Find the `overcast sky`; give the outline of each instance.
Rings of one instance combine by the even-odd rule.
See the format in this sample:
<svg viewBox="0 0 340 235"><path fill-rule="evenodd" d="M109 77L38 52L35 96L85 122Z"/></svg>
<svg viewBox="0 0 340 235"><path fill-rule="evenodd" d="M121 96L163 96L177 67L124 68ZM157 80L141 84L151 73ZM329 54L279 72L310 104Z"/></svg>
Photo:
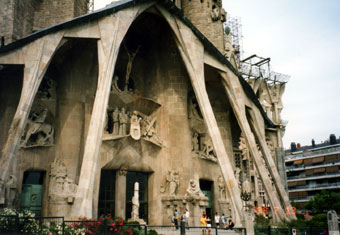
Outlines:
<svg viewBox="0 0 340 235"><path fill-rule="evenodd" d="M301 143L303 145L310 145L312 137L318 143L327 139L331 133L340 136L340 91L340 0L229 0L223 0L224 9L232 16L241 18L243 37L243 45L244 57L254 54L263 57L270 57L272 69L277 72L287 74L291 76L286 88L283 98L284 108L282 112L282 118L288 121L284 141L284 146L289 147L291 142ZM95 9L100 8L111 2L111 0L95 0Z"/></svg>

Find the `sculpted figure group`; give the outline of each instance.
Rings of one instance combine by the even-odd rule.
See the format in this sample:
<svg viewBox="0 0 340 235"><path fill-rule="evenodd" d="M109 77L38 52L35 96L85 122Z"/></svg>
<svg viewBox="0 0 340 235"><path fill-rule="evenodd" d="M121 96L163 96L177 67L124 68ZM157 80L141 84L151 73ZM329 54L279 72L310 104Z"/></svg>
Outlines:
<svg viewBox="0 0 340 235"><path fill-rule="evenodd" d="M194 131L192 137L192 147L193 145L192 151L196 153L200 158L206 159L214 161L217 161L213 146L210 137L206 135L208 134L203 135L199 134L200 133Z"/></svg>
<svg viewBox="0 0 340 235"><path fill-rule="evenodd" d="M123 106L120 110L117 106L111 113L112 114L107 116L104 127L104 132L109 134L109 122L112 122L112 130L111 134L114 136L125 136L130 134L133 139L138 140L142 137L152 141L159 145L162 145L162 141L157 134L155 124L156 126L157 117L151 118L137 111L129 112ZM110 120L110 115L112 118Z"/></svg>
<svg viewBox="0 0 340 235"><path fill-rule="evenodd" d="M60 160L56 158L52 164L51 165L50 177L49 196L50 203L59 203L63 204L68 202L65 200L69 198L74 198L75 194L77 190L77 186L73 181L73 180L68 177L67 173L67 169L65 165Z"/></svg>
<svg viewBox="0 0 340 235"><path fill-rule="evenodd" d="M38 112L33 112L28 119L27 122L24 135L23 135L20 147L47 146L52 145L54 142L54 129L52 125L45 123L45 120L48 114L48 110L49 109L45 108L42 111Z"/></svg>

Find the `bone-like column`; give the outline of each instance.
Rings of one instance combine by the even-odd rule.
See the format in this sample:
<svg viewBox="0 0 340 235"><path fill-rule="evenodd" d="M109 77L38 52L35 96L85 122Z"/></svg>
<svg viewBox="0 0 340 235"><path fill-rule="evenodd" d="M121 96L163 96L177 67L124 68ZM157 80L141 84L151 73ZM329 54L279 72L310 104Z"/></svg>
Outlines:
<svg viewBox="0 0 340 235"><path fill-rule="evenodd" d="M21 53L14 51L18 57L18 64L20 60L25 64L23 80L23 86L19 103L17 109L10 127L7 139L2 149L2 155L0 161L0 184L6 182L9 174L9 169L15 158L20 141L36 94L53 56L57 48L60 44L64 33L62 32L46 36L33 42L22 49ZM15 58L10 55L5 55L11 58L11 62L15 64ZM0 194L4 189L4 185L0 185ZM1 61L6 59L6 57L0 58Z"/></svg>
<svg viewBox="0 0 340 235"><path fill-rule="evenodd" d="M267 173L265 166L262 161L261 156L257 148L255 138L252 132L246 116L245 103L244 105L243 98L241 94L241 89L242 89L237 76L231 73L228 73L229 77L225 72L219 72L222 77L222 82L226 91L228 97L236 118L248 144L249 149L260 176L263 182L263 185L269 198L273 210L278 218L281 220L285 219L288 220L287 216L281 206L280 200L277 196L275 188L272 185L272 183Z"/></svg>
<svg viewBox="0 0 340 235"><path fill-rule="evenodd" d="M204 69L204 48L200 41L196 37L191 30L180 21L178 21L161 8L159 6L159 9L168 22L176 37L175 40L189 75L197 100L214 147L221 170L231 197L232 204L235 210L236 219L235 217L234 219L237 225L241 223L242 206L242 202L240 197L240 193L232 167L232 165L227 154L211 105L209 99L205 86Z"/></svg>
<svg viewBox="0 0 340 235"><path fill-rule="evenodd" d="M93 188L98 166L98 161L100 154L106 111L109 98L112 79L120 45L134 19L143 11L153 3L147 3L124 10L120 11L115 14L111 15L99 20L98 25L101 34L101 38L98 42L98 59L99 69L97 89L92 112L88 133L85 144L84 152L76 198L71 210L70 217L76 217L83 216L93 218Z"/></svg>
<svg viewBox="0 0 340 235"><path fill-rule="evenodd" d="M254 132L264 156L266 162L268 166L268 169L272 176L274 181L274 184L279 196L284 207L283 209L287 212L286 213L290 219L296 219L296 217L294 213L293 212L292 207L290 203L289 198L286 192L282 183L282 180L280 176L276 167L276 165L272 157L269 149L265 140L265 136L261 135L261 133L256 123L253 123L257 121L256 120L251 114L252 118L252 120L250 123L253 128Z"/></svg>

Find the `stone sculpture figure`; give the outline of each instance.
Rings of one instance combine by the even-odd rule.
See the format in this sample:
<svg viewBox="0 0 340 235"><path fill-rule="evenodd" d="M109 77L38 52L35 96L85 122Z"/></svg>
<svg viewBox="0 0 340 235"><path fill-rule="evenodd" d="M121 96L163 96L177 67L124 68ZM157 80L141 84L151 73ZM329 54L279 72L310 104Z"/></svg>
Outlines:
<svg viewBox="0 0 340 235"><path fill-rule="evenodd" d="M54 128L49 124L44 123L48 113L48 109L44 108L41 113L33 113L31 117L27 120L26 133L21 144L21 147L38 146L44 146L53 144L54 140ZM37 135L35 139L31 140L32 135Z"/></svg>
<svg viewBox="0 0 340 235"><path fill-rule="evenodd" d="M205 137L207 138L204 138L204 141L202 145L203 145L203 149L202 150L204 154L208 157L215 157L213 150L214 150L212 144L211 139L209 137Z"/></svg>
<svg viewBox="0 0 340 235"><path fill-rule="evenodd" d="M6 187L6 201L7 207L12 208L14 206L14 202L16 198L17 186L17 178L13 175L9 175L8 182L7 180Z"/></svg>
<svg viewBox="0 0 340 235"><path fill-rule="evenodd" d="M227 21L226 20L226 16L227 14L225 10L221 7L220 14L220 20L223 22Z"/></svg>
<svg viewBox="0 0 340 235"><path fill-rule="evenodd" d="M37 92L37 97L43 99L55 99L56 97L56 89L57 85L56 81L51 78L47 77L44 77L40 86Z"/></svg>
<svg viewBox="0 0 340 235"><path fill-rule="evenodd" d="M225 184L224 180L222 176L219 176L218 181L219 194L219 198L222 200L224 200L226 196L225 191Z"/></svg>
<svg viewBox="0 0 340 235"><path fill-rule="evenodd" d="M203 121L202 115L200 114L200 110L196 99L194 95L192 95L189 99L188 109L189 113L188 116L189 114L189 119L195 119L199 121Z"/></svg>
<svg viewBox="0 0 340 235"><path fill-rule="evenodd" d="M239 185L239 189L241 187L240 182L240 177L241 173L242 173L240 168L236 168L235 172L234 172L236 180Z"/></svg>
<svg viewBox="0 0 340 235"><path fill-rule="evenodd" d="M234 50L233 46L232 45L232 36L230 32L228 35L224 35L224 55L227 59L231 59L231 56Z"/></svg>
<svg viewBox="0 0 340 235"><path fill-rule="evenodd" d="M249 150L247 145L246 142L245 138L242 136L240 137L239 146L239 150L241 151L242 159L243 160L247 160L251 159L249 157Z"/></svg>
<svg viewBox="0 0 340 235"><path fill-rule="evenodd" d="M114 75L111 87L111 91L114 93L118 93L122 92L119 87L118 84L119 77L116 75Z"/></svg>
<svg viewBox="0 0 340 235"><path fill-rule="evenodd" d="M251 185L249 181L247 180L249 179L245 179L242 183L241 192L241 196L242 200L247 201L249 201L251 197Z"/></svg>
<svg viewBox="0 0 340 235"><path fill-rule="evenodd" d="M109 120L108 113L107 111L105 117L104 129L104 133L107 134L108 132L108 124Z"/></svg>
<svg viewBox="0 0 340 235"><path fill-rule="evenodd" d="M157 144L162 145L162 141L157 134L155 127L154 127L156 123L157 117L152 118L151 122L147 116L144 120L144 131L143 135L146 139L153 140L157 143Z"/></svg>
<svg viewBox="0 0 340 235"><path fill-rule="evenodd" d="M192 198L201 197L205 197L205 196L199 187L196 183L195 180L191 179L189 182L189 185L186 192L186 197L194 197Z"/></svg>
<svg viewBox="0 0 340 235"><path fill-rule="evenodd" d="M51 165L50 177L49 194L50 203L64 204L67 203L66 200L69 197L73 198L74 197L77 190L77 185L73 183L72 179L68 178L66 166L58 159L57 160L57 157Z"/></svg>
<svg viewBox="0 0 340 235"><path fill-rule="evenodd" d="M200 148L199 141L199 134L196 132L194 132L192 138L193 150L194 152L198 152Z"/></svg>
<svg viewBox="0 0 340 235"><path fill-rule="evenodd" d="M275 151L273 143L270 139L266 139L266 142L269 149L272 157L275 159Z"/></svg>
<svg viewBox="0 0 340 235"><path fill-rule="evenodd" d="M217 21L220 17L220 11L219 7L214 4L212 7L211 13L211 17L213 21Z"/></svg>
<svg viewBox="0 0 340 235"><path fill-rule="evenodd" d="M139 117L138 116L138 112L134 110L130 120L130 134L133 139L138 140L141 138L140 121L143 119Z"/></svg>
<svg viewBox="0 0 340 235"><path fill-rule="evenodd" d="M134 187L134 196L132 198L132 206L131 219L134 220L138 221L139 219L139 205L140 207L139 202L139 183L137 182L135 182Z"/></svg>
<svg viewBox="0 0 340 235"><path fill-rule="evenodd" d="M177 189L179 185L179 175L177 171L169 171L167 176L166 179L167 182L169 186L169 195L171 196L175 196L177 192Z"/></svg>
<svg viewBox="0 0 340 235"><path fill-rule="evenodd" d="M113 127L113 129L112 134L114 135L118 135L119 133L119 110L117 106L112 113Z"/></svg>
<svg viewBox="0 0 340 235"><path fill-rule="evenodd" d="M124 43L124 46L126 50L128 57L128 61L126 69L125 85L124 90L124 91L128 91L128 87L129 83L130 75L132 69L132 65L133 61L139 50L141 46L138 46L135 52L134 52L130 54L130 53L126 47Z"/></svg>
<svg viewBox="0 0 340 235"><path fill-rule="evenodd" d="M119 114L119 135L123 136L127 135L127 130L128 116L125 111L125 110L124 106L121 110L121 112Z"/></svg>

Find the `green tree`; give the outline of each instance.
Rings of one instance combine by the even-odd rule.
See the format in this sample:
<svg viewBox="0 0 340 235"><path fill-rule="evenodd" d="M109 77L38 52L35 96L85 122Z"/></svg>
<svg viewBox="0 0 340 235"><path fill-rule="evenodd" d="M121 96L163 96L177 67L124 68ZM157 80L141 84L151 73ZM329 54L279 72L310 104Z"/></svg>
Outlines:
<svg viewBox="0 0 340 235"><path fill-rule="evenodd" d="M313 215L326 213L330 210L335 210L339 215L340 213L340 193L324 190L320 192L322 193L317 194L306 204L305 209L309 210L310 214Z"/></svg>

